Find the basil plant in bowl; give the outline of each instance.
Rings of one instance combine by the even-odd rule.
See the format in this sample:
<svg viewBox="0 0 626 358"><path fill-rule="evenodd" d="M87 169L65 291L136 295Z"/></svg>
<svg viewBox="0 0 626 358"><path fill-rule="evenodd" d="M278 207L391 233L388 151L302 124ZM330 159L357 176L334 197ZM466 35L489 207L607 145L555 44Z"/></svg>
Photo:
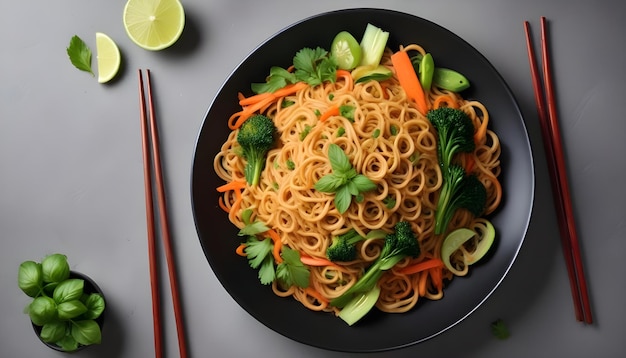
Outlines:
<svg viewBox="0 0 626 358"><path fill-rule="evenodd" d="M103 314L105 307L105 300L101 290L90 278L77 272L71 271L66 256L58 253L46 256L41 262L25 261L20 264L18 275L18 284L21 290L32 299L24 311L29 315L32 325L42 342L55 350L70 352L101 342L101 329L103 322Z"/></svg>

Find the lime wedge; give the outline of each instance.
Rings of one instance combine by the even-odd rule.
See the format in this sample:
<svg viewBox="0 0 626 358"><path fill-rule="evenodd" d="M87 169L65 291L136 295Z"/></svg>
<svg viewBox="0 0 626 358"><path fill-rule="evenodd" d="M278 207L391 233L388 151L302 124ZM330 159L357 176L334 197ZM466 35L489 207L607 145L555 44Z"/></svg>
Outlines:
<svg viewBox="0 0 626 358"><path fill-rule="evenodd" d="M123 23L126 31L131 40L139 46L145 49L154 51L161 50L170 46L176 42L182 33L185 22L185 16L183 6L179 0L128 0L125 6L123 14Z"/></svg>
<svg viewBox="0 0 626 358"><path fill-rule="evenodd" d="M113 79L119 70L121 62L121 57L119 49L115 42L110 37L103 33L97 32L96 37L97 66L98 72L98 82L105 83Z"/></svg>

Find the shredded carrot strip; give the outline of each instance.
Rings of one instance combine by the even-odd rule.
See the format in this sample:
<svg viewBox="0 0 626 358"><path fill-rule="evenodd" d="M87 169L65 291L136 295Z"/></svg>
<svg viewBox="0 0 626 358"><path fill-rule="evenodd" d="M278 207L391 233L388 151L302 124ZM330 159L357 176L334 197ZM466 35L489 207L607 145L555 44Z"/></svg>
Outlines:
<svg viewBox="0 0 626 358"><path fill-rule="evenodd" d="M465 165L465 169L466 173L470 173L473 171L475 164L475 160L474 153L465 153L465 160L466 158Z"/></svg>
<svg viewBox="0 0 626 358"><path fill-rule="evenodd" d="M439 108L445 103L447 107L458 109L459 107L458 103L455 99L450 96L445 95L447 96L441 96L437 97L433 103L433 108L435 109Z"/></svg>
<svg viewBox="0 0 626 358"><path fill-rule="evenodd" d="M241 243L236 249L236 254L243 257L246 257L247 255L244 250L245 250L246 246L244 243Z"/></svg>
<svg viewBox="0 0 626 358"><path fill-rule="evenodd" d="M407 94L408 98L414 101L419 111L422 115L426 115L429 109L428 99L420 83L414 68L406 51L398 51L391 56L392 63L401 86Z"/></svg>
<svg viewBox="0 0 626 358"><path fill-rule="evenodd" d="M300 255L302 263L309 266L329 266L338 267L338 265L329 260L322 258L315 258L301 253Z"/></svg>
<svg viewBox="0 0 626 358"><path fill-rule="evenodd" d="M408 275L412 274L433 268L439 267L443 267L445 263L439 259L433 258L431 259L407 266L399 270L399 273Z"/></svg>
<svg viewBox="0 0 626 358"><path fill-rule="evenodd" d="M222 196L221 195L218 199L218 203L219 207L227 213L231 212L230 211L230 209L225 205L224 200Z"/></svg>
<svg viewBox="0 0 626 358"><path fill-rule="evenodd" d="M488 121L488 117L485 116L482 120L481 124L474 134L474 141L475 143L479 143L485 138L487 130Z"/></svg>
<svg viewBox="0 0 626 358"><path fill-rule="evenodd" d="M339 106L335 105L334 105L330 107L323 113L322 113L319 119L320 122L323 122L327 120L331 117L333 116L337 116L340 114L340 110Z"/></svg>
<svg viewBox="0 0 626 358"><path fill-rule="evenodd" d="M254 95L249 97L245 97L240 93L238 94L239 104L242 105L242 110L233 114L228 120L228 125L231 130L234 130L238 128L253 114L258 111L262 112L266 108L280 98L294 93L308 85L304 82L297 82L297 83L286 86L272 93L263 93Z"/></svg>
<svg viewBox="0 0 626 358"><path fill-rule="evenodd" d="M382 93L382 97L385 99L389 99L389 95L387 91L388 88L387 85L381 82L380 84Z"/></svg>
<svg viewBox="0 0 626 358"><path fill-rule="evenodd" d="M229 182L218 187L217 186L217 191L220 192L226 192L226 191L242 189L246 187L246 182L244 181L238 181L234 180L234 181Z"/></svg>
<svg viewBox="0 0 626 358"><path fill-rule="evenodd" d="M336 72L336 79L343 78L348 86L349 88L353 88L354 83L353 78L350 72L346 70L344 70L338 69Z"/></svg>
<svg viewBox="0 0 626 358"><path fill-rule="evenodd" d="M278 98L287 96L292 94L306 87L308 85L304 82L297 82L297 83L289 85L286 86L272 93L276 99Z"/></svg>
<svg viewBox="0 0 626 358"><path fill-rule="evenodd" d="M442 267L434 267L429 269L429 274L431 278L431 281L436 289L439 291L441 291L443 287L442 271Z"/></svg>
<svg viewBox="0 0 626 358"><path fill-rule="evenodd" d="M265 93L261 93L248 97L246 97L240 98L239 103L242 106L246 106L251 105L257 103L262 100L267 98L273 96L273 94L268 92L263 92Z"/></svg>
<svg viewBox="0 0 626 358"><path fill-rule="evenodd" d="M280 237L276 231L272 229L271 229L267 231L267 232L274 243L274 247L272 252L274 257L275 262L278 264L282 262L283 260L280 254L280 253L282 246L282 242Z"/></svg>
<svg viewBox="0 0 626 358"><path fill-rule="evenodd" d="M316 290L313 288L309 286L310 287L305 288L304 291L306 294L314 298L319 302L325 305L329 303L329 300L327 299L323 296Z"/></svg>
<svg viewBox="0 0 626 358"><path fill-rule="evenodd" d="M418 295L421 296L425 296L426 292L426 287L427 279L429 275L428 271L425 271L420 274L420 275L418 283Z"/></svg>
<svg viewBox="0 0 626 358"><path fill-rule="evenodd" d="M260 110L260 109L276 100L276 98L272 96L269 96L253 104L247 106L242 109L242 111L237 112L230 117L228 121L228 125L231 130L234 130L238 128L250 117L256 112Z"/></svg>

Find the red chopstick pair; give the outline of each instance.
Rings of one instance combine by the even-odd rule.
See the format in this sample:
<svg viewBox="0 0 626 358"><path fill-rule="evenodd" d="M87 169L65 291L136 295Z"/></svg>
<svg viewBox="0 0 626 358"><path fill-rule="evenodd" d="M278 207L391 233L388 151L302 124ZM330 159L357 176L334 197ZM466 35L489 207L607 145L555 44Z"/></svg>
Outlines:
<svg viewBox="0 0 626 358"><path fill-rule="evenodd" d="M140 112L142 139L143 160L148 239L149 263L152 303L155 352L155 357L159 358L163 357L163 347L162 330L160 314L160 297L157 254L156 235L153 194L153 181L157 186L156 190L159 209L159 219L160 227L168 270L178 338L180 356L183 358L187 357L187 352L185 335L174 260L169 232L169 226L165 200L165 195L160 156L157 125L154 113L154 108L150 78L150 70L146 70L146 81L149 116L149 122L146 113L146 96L144 92L144 87L142 70L138 69L139 83Z"/></svg>
<svg viewBox="0 0 626 358"><path fill-rule="evenodd" d="M577 320L582 321L589 324L593 322L587 287L578 241L565 165L554 92L546 31L546 18L541 16L541 44L543 67L543 80L544 90L533 48L530 31L530 25L528 21L524 22L530 67L538 113L541 122L542 138L544 143L554 198L554 203L558 218L563 251L567 267Z"/></svg>

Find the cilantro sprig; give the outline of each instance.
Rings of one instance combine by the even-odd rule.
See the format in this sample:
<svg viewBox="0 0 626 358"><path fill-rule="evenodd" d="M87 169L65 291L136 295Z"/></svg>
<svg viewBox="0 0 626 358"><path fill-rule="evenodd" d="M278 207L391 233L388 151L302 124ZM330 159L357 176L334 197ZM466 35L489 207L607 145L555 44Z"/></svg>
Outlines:
<svg viewBox="0 0 626 358"><path fill-rule="evenodd" d="M337 209L341 214L345 213L351 204L353 197L358 201L363 199L363 193L376 189L377 185L364 175L356 172L345 153L338 145L333 143L329 145L328 155L332 170L332 173L326 175L321 178L315 183L314 188L321 192L335 194L334 202Z"/></svg>
<svg viewBox="0 0 626 358"><path fill-rule="evenodd" d="M259 221L251 221L252 210L247 209L241 214L245 225L239 232L238 236L246 236L245 247L244 252L248 260L249 265L254 269L258 269L258 278L263 285L268 285L276 280L285 287L296 286L304 288L308 287L310 274L309 269L301 261L299 252L288 247L283 247L281 253L282 262L277 265L272 252L274 247L274 244L271 238L263 237L263 233L267 232L269 229L265 224Z"/></svg>
<svg viewBox="0 0 626 358"><path fill-rule="evenodd" d="M334 82L336 78L337 63L335 58L326 50L320 47L314 48L303 48L296 53L293 59L294 72L291 72L284 68L277 66L272 66L265 82L252 84L251 88L254 93L274 92L288 85L301 81L305 82L311 86L315 86L327 81Z"/></svg>

